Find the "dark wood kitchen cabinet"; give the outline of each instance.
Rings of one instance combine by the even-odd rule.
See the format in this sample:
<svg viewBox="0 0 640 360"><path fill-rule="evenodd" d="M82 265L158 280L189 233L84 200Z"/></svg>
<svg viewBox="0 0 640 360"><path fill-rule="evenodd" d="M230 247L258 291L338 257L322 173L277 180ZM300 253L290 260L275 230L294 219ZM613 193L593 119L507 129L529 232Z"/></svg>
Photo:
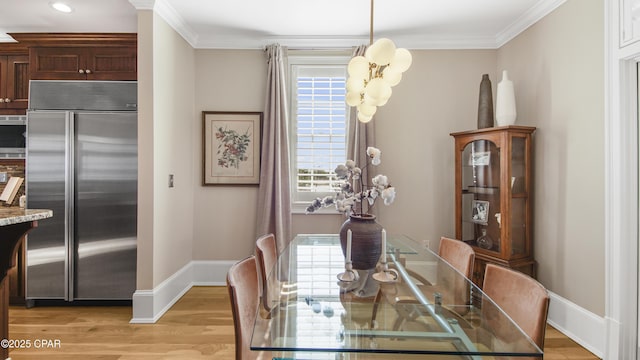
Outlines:
<svg viewBox="0 0 640 360"><path fill-rule="evenodd" d="M29 56L25 54L23 55L1 55L1 48L0 51L0 114L25 114L28 105L29 83Z"/></svg>
<svg viewBox="0 0 640 360"><path fill-rule="evenodd" d="M117 47L99 46L91 47L30 47L30 78L36 80L137 80L137 48L132 46Z"/></svg>
<svg viewBox="0 0 640 360"><path fill-rule="evenodd" d="M31 80L137 80L137 34L133 33L9 33L23 48L28 49L29 59L29 74Z"/></svg>

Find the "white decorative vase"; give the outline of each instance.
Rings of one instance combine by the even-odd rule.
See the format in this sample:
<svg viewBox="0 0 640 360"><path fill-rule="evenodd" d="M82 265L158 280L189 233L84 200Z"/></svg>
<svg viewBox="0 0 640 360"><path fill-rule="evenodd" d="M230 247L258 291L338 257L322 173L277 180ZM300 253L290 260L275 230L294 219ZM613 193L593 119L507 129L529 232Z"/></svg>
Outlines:
<svg viewBox="0 0 640 360"><path fill-rule="evenodd" d="M506 126L515 124L516 116L516 107L513 83L508 77L508 73L504 69L502 78L497 87L496 111L495 112L497 126Z"/></svg>

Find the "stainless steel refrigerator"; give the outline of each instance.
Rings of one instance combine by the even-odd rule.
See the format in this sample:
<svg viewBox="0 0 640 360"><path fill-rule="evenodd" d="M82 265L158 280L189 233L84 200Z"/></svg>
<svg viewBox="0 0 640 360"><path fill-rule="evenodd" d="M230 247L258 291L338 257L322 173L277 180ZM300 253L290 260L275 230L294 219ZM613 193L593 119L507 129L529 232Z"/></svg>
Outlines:
<svg viewBox="0 0 640 360"><path fill-rule="evenodd" d="M28 235L26 246L26 299L32 303L37 299L84 300L130 300L136 287L137 149L137 82L91 81L42 81L32 80L30 84L29 107L27 114L26 189L28 207L53 209L53 217L39 222L39 227Z"/></svg>

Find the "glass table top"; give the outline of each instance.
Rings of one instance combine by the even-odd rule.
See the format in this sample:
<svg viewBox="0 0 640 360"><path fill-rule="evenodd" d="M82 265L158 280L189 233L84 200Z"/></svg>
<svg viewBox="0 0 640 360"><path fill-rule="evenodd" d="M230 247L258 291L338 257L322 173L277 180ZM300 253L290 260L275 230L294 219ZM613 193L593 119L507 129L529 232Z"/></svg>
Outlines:
<svg viewBox="0 0 640 360"><path fill-rule="evenodd" d="M270 312L258 310L250 349L273 351L273 358L336 359L349 358L397 358L397 354L403 354L402 359L423 358L427 355L451 355L451 358L480 359L487 356L542 357L542 352L498 306L470 281L434 253L405 236L387 236L386 263L379 262L378 268L370 270L357 270L359 280L352 282L339 281L338 277L345 271L345 260L338 235L313 235L297 236L279 256L275 267L268 276L269 292L267 296L273 305ZM392 277L397 277L396 281L377 281Z"/></svg>

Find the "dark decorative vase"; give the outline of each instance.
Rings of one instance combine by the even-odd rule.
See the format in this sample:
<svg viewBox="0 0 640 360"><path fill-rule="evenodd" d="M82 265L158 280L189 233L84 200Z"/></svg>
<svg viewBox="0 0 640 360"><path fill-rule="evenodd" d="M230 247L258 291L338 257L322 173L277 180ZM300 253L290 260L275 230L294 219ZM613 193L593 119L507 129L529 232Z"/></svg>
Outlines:
<svg viewBox="0 0 640 360"><path fill-rule="evenodd" d="M382 250L381 248L382 238L381 232L383 228L376 220L375 215L363 214L365 215L351 215L343 224L340 231L340 238L343 255L346 256L347 234L347 230L351 228L352 234L352 246L351 251L353 269L364 270L374 269L380 258Z"/></svg>
<svg viewBox="0 0 640 360"><path fill-rule="evenodd" d="M489 78L488 74L483 74L482 79L480 85L479 97L478 112L478 119L477 123L478 129L493 127L494 121L494 115L491 82Z"/></svg>

